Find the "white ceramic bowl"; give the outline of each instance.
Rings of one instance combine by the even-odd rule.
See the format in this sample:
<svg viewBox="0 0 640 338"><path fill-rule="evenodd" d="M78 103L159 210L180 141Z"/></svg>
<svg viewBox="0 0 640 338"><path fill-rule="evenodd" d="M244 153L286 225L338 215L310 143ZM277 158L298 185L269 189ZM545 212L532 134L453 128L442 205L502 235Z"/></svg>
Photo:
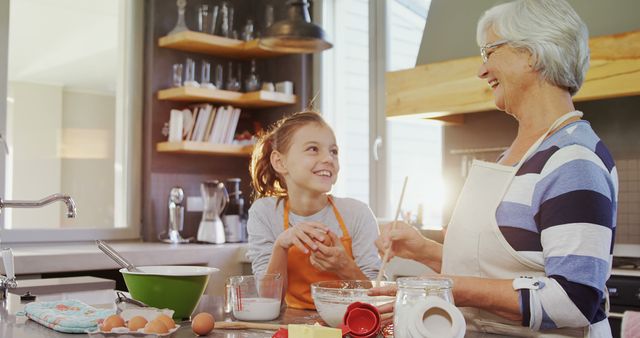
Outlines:
<svg viewBox="0 0 640 338"><path fill-rule="evenodd" d="M376 282L367 280L349 280L343 281L337 280L335 281L325 281L313 283L311 287L312 296L317 310L323 320L329 325L333 327L339 327L347 308L351 303L356 302L368 303L377 306L395 301L395 297L385 296L368 296L367 293L373 286ZM394 282L382 281L381 286L395 285Z"/></svg>

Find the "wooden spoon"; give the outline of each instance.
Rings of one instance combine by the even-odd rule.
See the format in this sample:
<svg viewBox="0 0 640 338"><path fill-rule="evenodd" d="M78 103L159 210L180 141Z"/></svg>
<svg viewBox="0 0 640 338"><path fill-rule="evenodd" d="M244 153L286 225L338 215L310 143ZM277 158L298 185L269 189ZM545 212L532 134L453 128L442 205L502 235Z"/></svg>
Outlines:
<svg viewBox="0 0 640 338"><path fill-rule="evenodd" d="M288 325L284 324L274 324L268 323L248 322L236 321L232 322L226 321L219 322L215 322L215 329L228 329L232 330L255 329L278 331L281 328L287 329Z"/></svg>

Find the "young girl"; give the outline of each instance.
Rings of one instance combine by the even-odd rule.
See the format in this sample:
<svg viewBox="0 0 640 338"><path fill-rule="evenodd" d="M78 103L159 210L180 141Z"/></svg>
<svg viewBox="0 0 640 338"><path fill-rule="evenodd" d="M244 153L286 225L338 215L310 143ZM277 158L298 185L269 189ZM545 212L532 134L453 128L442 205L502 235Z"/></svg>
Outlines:
<svg viewBox="0 0 640 338"><path fill-rule="evenodd" d="M279 273L287 279L285 301L289 307L315 309L310 290L310 283L328 280L351 280L374 279L381 264L374 242L378 236L378 227L374 215L368 206L354 199L333 197L329 193L339 173L338 148L333 132L319 114L314 112L301 112L282 119L260 139L254 151L250 168L256 199L250 209L248 222L249 248L247 255L251 260L254 274Z"/></svg>

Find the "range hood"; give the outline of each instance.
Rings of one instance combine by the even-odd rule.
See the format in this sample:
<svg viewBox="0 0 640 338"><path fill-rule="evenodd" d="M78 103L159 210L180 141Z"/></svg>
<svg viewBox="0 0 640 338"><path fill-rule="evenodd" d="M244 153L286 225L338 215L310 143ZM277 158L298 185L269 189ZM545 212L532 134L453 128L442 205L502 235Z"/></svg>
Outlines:
<svg viewBox="0 0 640 338"><path fill-rule="evenodd" d="M498 3L507 1L485 0L432 0L419 54L416 68L386 73L386 117L400 117L404 116L434 119L457 123L461 122L463 114L495 109L491 92L484 82L475 76L481 63L475 39L476 22L485 10ZM596 0L568 0L588 26L590 33L591 65L583 86L573 99L580 101L636 95L640 95L640 21L637 16L640 11L640 0L619 0L612 2Z"/></svg>

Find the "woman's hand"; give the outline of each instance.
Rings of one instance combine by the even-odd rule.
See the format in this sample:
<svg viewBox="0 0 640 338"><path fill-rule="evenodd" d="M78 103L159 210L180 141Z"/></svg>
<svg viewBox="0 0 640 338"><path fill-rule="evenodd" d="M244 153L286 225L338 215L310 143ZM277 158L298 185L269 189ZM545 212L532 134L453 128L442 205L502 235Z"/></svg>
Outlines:
<svg viewBox="0 0 640 338"><path fill-rule="evenodd" d="M393 284L394 285L391 285L376 287L369 289L367 293L368 296L388 296L395 297L397 292L397 285Z"/></svg>
<svg viewBox="0 0 640 338"><path fill-rule="evenodd" d="M303 252L305 253L309 253L309 248L314 251L318 250L317 242L322 242L328 235L329 230L326 225L316 222L304 222L298 224L295 226L291 226L277 237L275 245L283 249L288 250L291 246L295 246Z"/></svg>
<svg viewBox="0 0 640 338"><path fill-rule="evenodd" d="M321 243L316 243L318 249L312 253L309 259L312 266L321 271L333 272L343 279L368 279L361 271L353 259L348 254L341 241L334 232L329 231L328 234L332 244L328 245Z"/></svg>
<svg viewBox="0 0 640 338"><path fill-rule="evenodd" d="M391 245L389 256L390 259L396 256L417 261L426 265L436 272L440 272L442 261L442 245L439 243L423 236L418 229L404 222L396 222L395 227L391 230L392 222L381 226L381 233L379 237L375 242L381 256L384 256L386 249Z"/></svg>
<svg viewBox="0 0 640 338"><path fill-rule="evenodd" d="M381 226L381 233L375 243L381 256L384 256L386 250L391 244L391 249L389 255L389 259L395 256L419 261L422 259L418 255L423 249L423 247L428 240L414 227L403 222L396 222L395 227L391 230L392 223L385 224Z"/></svg>
<svg viewBox="0 0 640 338"><path fill-rule="evenodd" d="M377 307L381 315L381 327L383 327L389 323L393 322L393 317L395 302L388 302ZM397 292L397 285L389 285L388 286L378 287L373 288L369 290L367 294L370 296L388 296L395 297Z"/></svg>

